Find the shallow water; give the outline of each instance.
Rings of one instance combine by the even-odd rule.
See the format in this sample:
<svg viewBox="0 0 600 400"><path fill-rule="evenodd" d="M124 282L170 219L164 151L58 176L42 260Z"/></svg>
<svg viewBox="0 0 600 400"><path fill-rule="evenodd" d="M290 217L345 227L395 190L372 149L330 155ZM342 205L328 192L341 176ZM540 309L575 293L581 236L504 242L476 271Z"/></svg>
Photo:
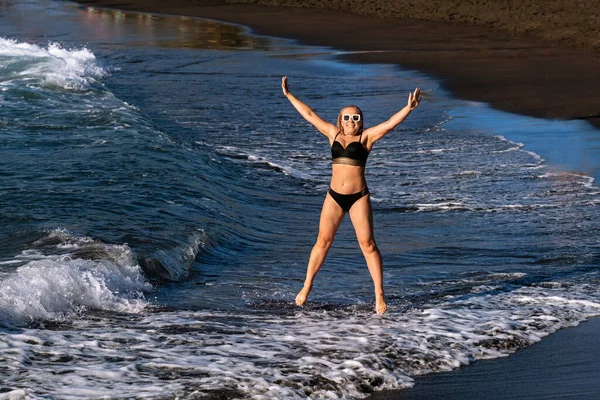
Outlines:
<svg viewBox="0 0 600 400"><path fill-rule="evenodd" d="M572 138L559 144L563 154L590 154L597 132L585 122L544 121L501 113L481 104L454 100L429 77L387 65L355 65L339 62L333 49L304 47L285 40L252 36L241 27L200 20L90 9L67 2L31 1L0 3L0 216L3 228L0 232L0 393L17 398L198 398L217 393L236 398L360 398L375 390L411 386L412 376L459 367L476 359L500 357L537 341L556 330L600 314L598 248L600 190L594 182L597 169L582 157L560 158L547 138ZM375 211L376 238L383 253L389 312L383 317L374 316L371 283L349 221L344 222L307 305L299 310L293 304L318 227L318 217L329 178L328 142L305 123L281 94L280 77L288 74L292 91L328 120L334 120L340 108L352 102L364 109L367 126L384 120L404 105L409 91L421 86L425 100L415 113L373 149L366 172Z"/></svg>

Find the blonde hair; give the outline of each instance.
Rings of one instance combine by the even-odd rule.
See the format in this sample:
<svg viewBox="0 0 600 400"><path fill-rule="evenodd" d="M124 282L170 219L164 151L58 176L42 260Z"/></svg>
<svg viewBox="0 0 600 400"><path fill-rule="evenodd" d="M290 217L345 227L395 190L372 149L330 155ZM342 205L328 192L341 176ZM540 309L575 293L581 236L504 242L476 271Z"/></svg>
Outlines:
<svg viewBox="0 0 600 400"><path fill-rule="evenodd" d="M342 117L342 112L348 108L355 108L360 116L360 125L359 134L362 134L364 126L364 119L362 111L358 106L352 105L348 105L340 110L340 111L337 118L337 124L338 132L344 134L343 130Z"/></svg>

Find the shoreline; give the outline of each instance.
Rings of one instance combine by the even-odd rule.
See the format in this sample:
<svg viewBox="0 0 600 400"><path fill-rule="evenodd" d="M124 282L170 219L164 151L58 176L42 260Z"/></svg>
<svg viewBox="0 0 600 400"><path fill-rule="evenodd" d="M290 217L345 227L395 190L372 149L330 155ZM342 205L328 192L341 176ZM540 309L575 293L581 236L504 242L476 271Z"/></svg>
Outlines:
<svg viewBox="0 0 600 400"><path fill-rule="evenodd" d="M549 119L567 120L582 119L600 129L600 52L573 48L524 35L512 36L504 32L480 26L450 24L441 22L366 17L336 10L264 6L253 4L215 4L223 1L204 1L205 6L191 0L182 0L166 5L158 0L131 0L120 3L108 0L79 0L79 4L86 6L205 18L247 26L256 34L297 40L303 44L330 47L352 53L341 56L346 61L360 63L394 64L409 69L421 71L439 80L444 88L460 99L486 103L494 108L516 114Z"/></svg>
<svg viewBox="0 0 600 400"><path fill-rule="evenodd" d="M166 6L155 0L119 3L102 0L88 0L78 2L89 6L205 18L248 26L254 34L294 39L308 45L325 46L347 51L372 51L341 56L349 62L394 64L429 74L442 82L443 87L459 98L487 103L493 108L517 114L550 119L584 119L600 130L600 54L568 47L530 37L515 36L481 27L451 25L404 19L402 26L388 19L365 18L341 12L242 5L185 6L181 4ZM569 399L579 399L583 395L600 391L600 385L595 377L600 370L600 346L595 334L600 327L600 318L593 318L574 328L563 329L545 338L541 342L516 352L505 358L479 361L453 371L415 377L415 388L375 393L368 400L457 399L520 398L530 400L540 400L559 395ZM369 34L357 36L352 31L371 30ZM445 43L444 38L453 37L452 43Z"/></svg>
<svg viewBox="0 0 600 400"><path fill-rule="evenodd" d="M479 361L452 371L425 375L415 378L415 386L409 389L384 391L372 394L366 400L458 400L469 399L476 400L499 399L542 400L561 398L567 400L593 399L600 391L600 382L597 378L600 373L600 345L596 335L600 327L600 317L594 317L574 327L562 329L544 338L539 342L503 358Z"/></svg>
<svg viewBox="0 0 600 400"><path fill-rule="evenodd" d="M367 53L343 55L344 59L352 62L394 64L424 72L438 79L456 97L488 103L492 107L517 114L552 119L585 119L600 129L600 101L598 64L600 56L593 52L574 49L528 37L511 37L505 33L479 27L450 25L420 21L406 21L401 29L387 19L367 19L344 13L334 13L303 9L282 9L252 5L236 5L181 8L161 5L152 0L142 5L139 0L125 4L116 4L103 0L87 0L79 3L109 8L201 17L248 26L255 34L296 39L305 44L331 47L349 51L372 51ZM415 377L415 388L374 393L369 400L456 399L520 398L530 400L540 400L559 395L574 399L600 391L600 385L595 377L600 370L600 349L595 334L600 327L600 318L593 318L574 328L563 329L545 338L541 342L516 352L505 358L479 361L453 371ZM335 24L340 18L350 26L370 27L375 33L358 38L344 27ZM454 38L453 43L444 43L445 36ZM323 38L323 29L334 32ZM581 68L573 68L574 62Z"/></svg>
<svg viewBox="0 0 600 400"><path fill-rule="evenodd" d="M509 357L481 362L447 373L429 375L416 378L417 382L416 393L403 390L384 393L387 399L407 399L422 393L422 397L413 397L430 399L439 398L449 399L456 398L463 399L468 396L478 398L507 398L546 399L554 395L565 392L574 398L583 398L577 385L584 384L588 388L597 383L598 363L598 340L595 334L600 327L598 318L589 321L576 328L567 328L543 339L542 342L522 350ZM161 86L154 86L152 91L158 100L165 98L160 90ZM109 392L121 387L110 382ZM185 349L177 349L172 354L176 355L185 353ZM595 385L594 389L587 389L591 394L599 391ZM509 395L504 391L512 390L518 395ZM385 348L385 346L377 346L375 352ZM118 333L121 328L117 325L113 331ZM230 393L223 390L223 396L227 397ZM127 389L136 390L136 386L132 385ZM151 351L154 343L149 343L148 347ZM72 342L67 341L67 345L73 348ZM568 385L572 379L576 386ZM557 388L559 392L552 392L552 388ZM101 392L102 388L92 388ZM176 99L179 92L174 91ZM254 354L261 354L257 349ZM190 340L191 346L196 345ZM532 352L538 356L531 356ZM555 374L551 380L551 373ZM469 391L456 392L468 389ZM105 329L99 324L100 329Z"/></svg>

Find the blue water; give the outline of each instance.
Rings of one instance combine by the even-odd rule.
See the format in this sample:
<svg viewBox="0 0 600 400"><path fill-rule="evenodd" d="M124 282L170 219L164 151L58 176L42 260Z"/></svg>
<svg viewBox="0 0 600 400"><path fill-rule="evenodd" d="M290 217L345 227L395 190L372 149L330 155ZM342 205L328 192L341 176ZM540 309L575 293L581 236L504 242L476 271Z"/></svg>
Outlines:
<svg viewBox="0 0 600 400"><path fill-rule="evenodd" d="M598 131L584 122L547 121L501 113L483 104L455 100L428 76L389 65L360 65L341 62L334 49L305 47L287 40L253 36L243 27L196 19L98 10L64 2L25 0L0 3L0 394L18 398L200 398L218 394L236 398L362 398L372 391L410 386L415 375L453 369L480 359L500 357L536 342L556 330L600 314L599 276L600 190L595 183ZM293 305L318 228L318 215L329 181L330 160L327 140L304 122L280 92L280 76L289 75L291 90L328 120L334 120L340 108L351 103L364 109L367 126L384 120L403 106L411 89L421 86L425 99L417 111L373 150L367 170L378 244L383 254L389 312L381 318L373 313L372 284L349 221L344 221L307 305L300 309Z"/></svg>

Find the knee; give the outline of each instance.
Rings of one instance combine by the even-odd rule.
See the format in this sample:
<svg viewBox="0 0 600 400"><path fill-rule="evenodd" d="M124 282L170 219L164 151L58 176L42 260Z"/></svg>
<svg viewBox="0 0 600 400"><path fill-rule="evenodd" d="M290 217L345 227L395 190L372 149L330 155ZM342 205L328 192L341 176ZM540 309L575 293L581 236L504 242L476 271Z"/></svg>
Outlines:
<svg viewBox="0 0 600 400"><path fill-rule="evenodd" d="M323 236L319 235L315 244L315 248L321 249L324 250L328 250L331 246L333 242L333 237L331 237Z"/></svg>
<svg viewBox="0 0 600 400"><path fill-rule="evenodd" d="M368 238L366 239L360 239L359 242L360 247L363 252L363 253L368 254L374 253L379 251L375 241L373 238Z"/></svg>

